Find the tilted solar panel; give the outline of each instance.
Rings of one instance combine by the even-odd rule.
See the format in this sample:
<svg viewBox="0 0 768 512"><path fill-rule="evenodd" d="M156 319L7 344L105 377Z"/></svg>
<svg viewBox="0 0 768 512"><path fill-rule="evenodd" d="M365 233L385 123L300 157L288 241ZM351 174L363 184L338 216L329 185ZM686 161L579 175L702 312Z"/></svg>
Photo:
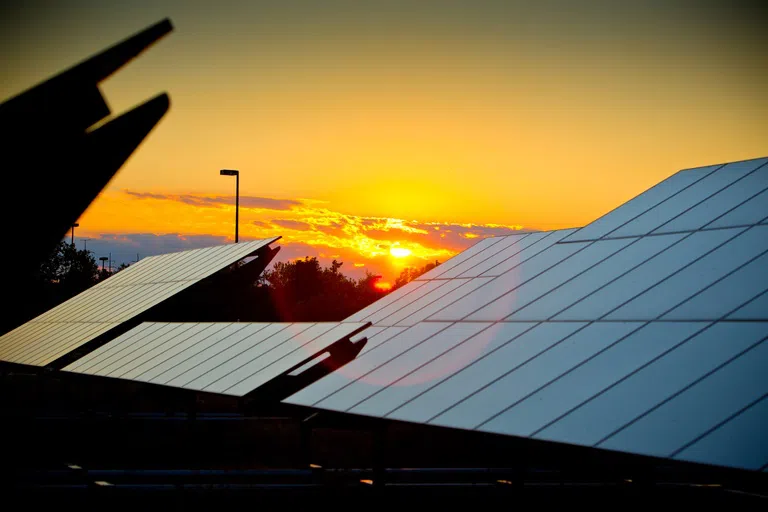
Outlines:
<svg viewBox="0 0 768 512"><path fill-rule="evenodd" d="M372 321L368 343L355 360L285 399L287 403L384 418L497 433L754 470L768 469L768 449L763 440L768 424L768 273L768 157L682 171L583 228L487 239L349 318Z"/></svg>
<svg viewBox="0 0 768 512"><path fill-rule="evenodd" d="M225 245L148 257L0 337L0 360L31 365L44 366L103 334L218 271L276 241L279 237L242 243Z"/></svg>

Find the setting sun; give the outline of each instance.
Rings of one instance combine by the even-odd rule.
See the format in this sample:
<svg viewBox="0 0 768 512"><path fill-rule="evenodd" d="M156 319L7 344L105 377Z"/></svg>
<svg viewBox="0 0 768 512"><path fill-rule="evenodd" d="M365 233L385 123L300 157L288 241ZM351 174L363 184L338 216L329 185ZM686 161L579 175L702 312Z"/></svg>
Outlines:
<svg viewBox="0 0 768 512"><path fill-rule="evenodd" d="M400 247L392 247L390 250L390 254L394 257L399 258L403 258L408 256L411 255L411 250L406 248Z"/></svg>
<svg viewBox="0 0 768 512"><path fill-rule="evenodd" d="M391 289L392 288L392 284L388 282L378 281L374 284L375 288L382 291L387 291Z"/></svg>

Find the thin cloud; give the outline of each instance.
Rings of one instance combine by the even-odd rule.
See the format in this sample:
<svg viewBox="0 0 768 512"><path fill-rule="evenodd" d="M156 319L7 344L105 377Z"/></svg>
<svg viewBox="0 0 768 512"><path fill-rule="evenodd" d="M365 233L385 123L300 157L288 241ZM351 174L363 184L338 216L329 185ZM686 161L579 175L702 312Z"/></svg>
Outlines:
<svg viewBox="0 0 768 512"><path fill-rule="evenodd" d="M188 194L177 195L169 194L159 194L139 192L128 190L124 190L126 194L139 199L149 199L174 201L197 207L216 207L231 206L235 204L235 196L208 196ZM290 210L296 207L303 205L302 201L294 199L281 199L253 196L240 196L239 202L241 208L253 209L276 210Z"/></svg>
<svg viewBox="0 0 768 512"><path fill-rule="evenodd" d="M307 231L312 230L312 225L306 222L288 219L274 219L270 221L274 224L284 228L301 231Z"/></svg>

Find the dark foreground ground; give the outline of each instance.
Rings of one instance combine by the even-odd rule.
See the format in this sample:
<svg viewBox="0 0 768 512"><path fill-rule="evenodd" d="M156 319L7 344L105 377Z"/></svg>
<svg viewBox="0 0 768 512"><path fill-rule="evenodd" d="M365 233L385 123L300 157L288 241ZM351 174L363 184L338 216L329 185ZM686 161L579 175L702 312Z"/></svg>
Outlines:
<svg viewBox="0 0 768 512"><path fill-rule="evenodd" d="M550 506L668 506L679 503L683 507L723 506L762 509L768 506L768 473L742 472L508 437L338 415L256 401L229 400L215 395L186 394L164 388L102 380L96 388L93 380L62 380L60 376L5 373L0 377L0 422L3 432L2 483L4 500L31 509L203 509L218 507L354 506L367 508L393 504L430 508L461 503L509 507Z"/></svg>

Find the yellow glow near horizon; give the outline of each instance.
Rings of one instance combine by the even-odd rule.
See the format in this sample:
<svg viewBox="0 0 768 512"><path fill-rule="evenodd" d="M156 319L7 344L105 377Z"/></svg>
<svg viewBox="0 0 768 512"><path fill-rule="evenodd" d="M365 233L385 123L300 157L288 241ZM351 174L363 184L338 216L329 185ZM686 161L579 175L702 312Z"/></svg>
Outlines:
<svg viewBox="0 0 768 512"><path fill-rule="evenodd" d="M411 250L406 248L400 247L394 247L390 248L390 253L393 257L398 258L404 258L411 255Z"/></svg>

